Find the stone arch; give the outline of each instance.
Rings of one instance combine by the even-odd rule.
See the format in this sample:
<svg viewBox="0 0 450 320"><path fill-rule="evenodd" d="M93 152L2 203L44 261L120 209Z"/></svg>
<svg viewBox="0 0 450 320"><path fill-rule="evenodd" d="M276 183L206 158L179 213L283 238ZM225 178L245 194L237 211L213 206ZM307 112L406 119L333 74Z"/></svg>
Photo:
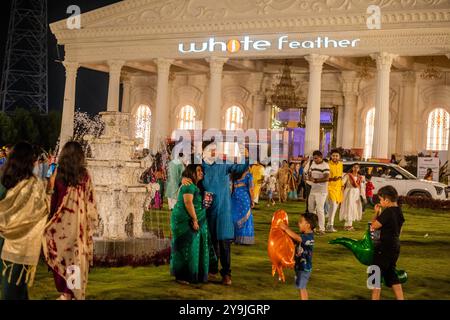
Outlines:
<svg viewBox="0 0 450 320"><path fill-rule="evenodd" d="M175 93L176 99L175 106L173 109L172 127L177 129L179 119L179 115L181 110L184 106L189 105L193 107L195 112L197 121L203 119L204 113L201 107L201 100L203 95L202 91L198 88L194 86L190 85L187 85L176 88Z"/></svg>
<svg viewBox="0 0 450 320"><path fill-rule="evenodd" d="M234 105L240 107L243 113L244 119L243 125L243 129L247 129L247 128L251 127L252 122L253 118L253 111L248 108L248 101L250 97L250 92L242 86L229 86L223 89L222 95L223 99L221 120L223 129L225 126L225 120L226 112L228 108Z"/></svg>
<svg viewBox="0 0 450 320"><path fill-rule="evenodd" d="M419 104L421 103L423 107L421 112L419 112L418 116L418 120L423 120L418 126L419 131L418 136L422 140L418 142L419 149L426 149L426 143L428 123L428 116L434 109L438 108L442 108L450 113L450 88L446 86L435 86L431 85L419 91Z"/></svg>

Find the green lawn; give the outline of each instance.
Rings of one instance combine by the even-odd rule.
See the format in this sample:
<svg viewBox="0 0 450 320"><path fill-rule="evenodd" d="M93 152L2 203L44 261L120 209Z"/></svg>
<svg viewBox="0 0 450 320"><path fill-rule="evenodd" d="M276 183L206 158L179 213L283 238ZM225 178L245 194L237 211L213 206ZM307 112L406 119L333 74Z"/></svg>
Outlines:
<svg viewBox="0 0 450 320"><path fill-rule="evenodd" d="M281 283L271 276L271 264L267 255L267 242L272 214L279 206L267 209L263 205L260 210L254 211L257 245L250 247L232 246L232 262L233 286L227 287L214 283L188 286L176 284L170 275L168 266L153 266L133 268L129 267L119 268L94 268L90 273L87 299L245 299L298 299L298 293L294 286L294 270L286 270L286 283ZM403 245L397 268L407 270L409 277L408 282L404 285L405 297L409 299L450 299L450 213L425 210L404 209L406 221L401 239ZM365 215L362 221L354 226L359 230L352 233L342 231L316 238L316 244L313 261L313 272L308 288L311 299L366 299L370 297L370 291L365 287L366 275L366 267L358 263L350 251L340 246L329 245L327 241L344 235L360 239L373 212L369 210ZM54 288L53 278L44 265L38 268L35 284L30 293L31 299L55 299L58 295ZM290 215L290 226L297 230L296 222L299 213L304 211L304 203L294 202L282 206ZM394 295L388 290L383 290L382 297L391 300ZM337 227L342 230L342 224L338 223Z"/></svg>

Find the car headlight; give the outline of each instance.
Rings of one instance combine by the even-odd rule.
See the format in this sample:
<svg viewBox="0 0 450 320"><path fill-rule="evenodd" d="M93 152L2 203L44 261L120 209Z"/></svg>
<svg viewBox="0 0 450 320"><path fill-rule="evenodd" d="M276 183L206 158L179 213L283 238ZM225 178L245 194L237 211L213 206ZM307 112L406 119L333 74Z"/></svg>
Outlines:
<svg viewBox="0 0 450 320"><path fill-rule="evenodd" d="M443 187L435 186L434 186L438 195L441 195L444 190L444 188Z"/></svg>

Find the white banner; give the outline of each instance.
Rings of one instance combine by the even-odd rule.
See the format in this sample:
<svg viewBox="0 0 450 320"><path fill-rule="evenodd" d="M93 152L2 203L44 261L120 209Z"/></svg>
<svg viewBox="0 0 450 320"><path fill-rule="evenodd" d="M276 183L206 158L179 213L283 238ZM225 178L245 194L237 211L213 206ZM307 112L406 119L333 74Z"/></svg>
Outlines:
<svg viewBox="0 0 450 320"><path fill-rule="evenodd" d="M428 169L431 168L433 172L433 181L439 182L439 169L440 159L436 157L419 157L418 160L417 172L417 176L420 180L424 178L426 174Z"/></svg>

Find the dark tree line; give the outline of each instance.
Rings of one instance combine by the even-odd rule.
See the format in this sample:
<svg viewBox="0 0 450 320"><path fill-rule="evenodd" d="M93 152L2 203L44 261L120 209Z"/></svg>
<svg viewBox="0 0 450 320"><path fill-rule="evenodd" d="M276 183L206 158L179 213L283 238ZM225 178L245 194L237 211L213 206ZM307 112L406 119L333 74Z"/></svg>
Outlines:
<svg viewBox="0 0 450 320"><path fill-rule="evenodd" d="M54 148L59 137L61 124L61 112L52 111L47 115L42 115L36 110L29 111L24 109L18 108L14 112L8 113L0 112L0 146L7 144L12 144L24 140L48 150Z"/></svg>

